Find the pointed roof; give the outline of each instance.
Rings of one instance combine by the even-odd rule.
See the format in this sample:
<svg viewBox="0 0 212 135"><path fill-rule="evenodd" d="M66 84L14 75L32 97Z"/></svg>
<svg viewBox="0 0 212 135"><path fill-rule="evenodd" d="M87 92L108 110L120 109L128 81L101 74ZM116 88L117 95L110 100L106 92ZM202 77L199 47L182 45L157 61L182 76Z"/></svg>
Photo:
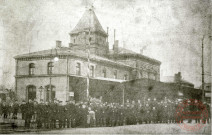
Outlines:
<svg viewBox="0 0 212 135"><path fill-rule="evenodd" d="M76 26L75 27L71 32L70 34L72 34L87 30L90 28L91 28L91 31L94 32L99 32L105 35L107 35L107 34L102 27L94 11L92 10L94 9L90 9L86 10Z"/></svg>

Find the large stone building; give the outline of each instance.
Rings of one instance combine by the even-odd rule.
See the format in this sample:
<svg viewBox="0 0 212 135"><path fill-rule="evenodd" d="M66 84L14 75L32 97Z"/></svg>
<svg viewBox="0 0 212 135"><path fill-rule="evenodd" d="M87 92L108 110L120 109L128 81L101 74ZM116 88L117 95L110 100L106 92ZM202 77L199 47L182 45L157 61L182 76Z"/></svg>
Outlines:
<svg viewBox="0 0 212 135"><path fill-rule="evenodd" d="M114 41L113 49L109 50L108 33L104 31L93 10L89 9L84 14L74 29L70 33L70 42L69 47L63 47L61 41L56 41L56 45L55 49L51 49L15 56L16 64L16 75L15 73L16 92L18 97L23 100L27 100L31 99L41 101L39 100L50 101L56 98L64 102L71 99L71 96L76 95L77 91L82 91L82 93L77 93L82 95L86 93L86 88L80 88L76 89L73 83L76 79L74 78L86 78L89 72L89 77L94 80L110 80L110 82L123 82L127 80L131 80L145 78L156 81L160 81L160 61L150 58L138 53L133 52L124 48L119 47L118 40ZM90 56L89 69L88 67L88 48L90 52ZM94 84L90 86L90 91L93 91Z"/></svg>

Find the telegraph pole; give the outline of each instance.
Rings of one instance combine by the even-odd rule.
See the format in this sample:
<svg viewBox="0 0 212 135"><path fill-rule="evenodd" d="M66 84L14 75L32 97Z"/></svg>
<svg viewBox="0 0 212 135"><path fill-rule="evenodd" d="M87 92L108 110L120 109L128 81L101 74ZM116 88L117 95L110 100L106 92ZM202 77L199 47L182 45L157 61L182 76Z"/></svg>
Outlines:
<svg viewBox="0 0 212 135"><path fill-rule="evenodd" d="M204 103L204 95L205 97L204 92L204 36L203 34L202 43L202 100Z"/></svg>
<svg viewBox="0 0 212 135"><path fill-rule="evenodd" d="M89 21L89 36L88 40L87 53L87 63L88 61L87 68L87 87L86 90L88 103L90 101L89 96L89 89L90 75L90 46L91 42L90 44L91 37L90 33L91 34L90 28L91 29L90 25L91 21L90 18L91 20L91 14L92 6L91 9L89 9L90 16Z"/></svg>

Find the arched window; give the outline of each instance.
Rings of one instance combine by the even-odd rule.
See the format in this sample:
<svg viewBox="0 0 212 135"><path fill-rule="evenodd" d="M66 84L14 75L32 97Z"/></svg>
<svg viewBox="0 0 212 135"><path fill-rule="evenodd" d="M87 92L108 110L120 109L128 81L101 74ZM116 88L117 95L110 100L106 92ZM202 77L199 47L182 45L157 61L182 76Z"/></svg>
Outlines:
<svg viewBox="0 0 212 135"><path fill-rule="evenodd" d="M29 75L34 75L35 65L34 63L30 63L29 66Z"/></svg>
<svg viewBox="0 0 212 135"><path fill-rule="evenodd" d="M37 99L36 98L36 87L32 85L31 85L27 87L27 96L28 98L26 99L31 100Z"/></svg>
<svg viewBox="0 0 212 135"><path fill-rule="evenodd" d="M46 102L54 101L55 96L56 94L55 90L55 86L51 85L47 85L46 88Z"/></svg>
<svg viewBox="0 0 212 135"><path fill-rule="evenodd" d="M53 62L49 62L48 65L47 73L50 74L54 73L53 72L53 66L54 68Z"/></svg>

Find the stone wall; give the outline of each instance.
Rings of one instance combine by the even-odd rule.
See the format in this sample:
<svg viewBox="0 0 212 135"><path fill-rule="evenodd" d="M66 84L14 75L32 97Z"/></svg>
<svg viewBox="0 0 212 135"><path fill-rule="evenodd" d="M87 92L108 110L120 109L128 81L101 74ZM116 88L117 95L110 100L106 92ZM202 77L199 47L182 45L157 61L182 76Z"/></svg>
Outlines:
<svg viewBox="0 0 212 135"><path fill-rule="evenodd" d="M140 100L141 102L147 100L149 97L152 101L155 97L156 99L157 100L161 100L166 98L175 100L178 99L191 99L191 98L200 100L201 98L201 90L187 87L183 87L175 84L173 83L168 83L158 82L146 79L142 79L129 81L125 82L120 82L108 81L104 80L90 79L90 95L93 97L98 98L102 97L103 102L114 102L123 103L123 98L126 103L128 101L127 100L131 102ZM75 100L77 101L81 101L86 99L86 78L72 77L71 77L69 81L70 81L70 91L76 92L75 93ZM179 93L183 93L183 96L179 95Z"/></svg>
<svg viewBox="0 0 212 135"><path fill-rule="evenodd" d="M67 65L67 59L59 59L59 61L55 62L52 60L54 66L53 70L53 74L58 75L64 74L63 75L67 74L67 67L68 69L68 74L72 75L76 75L76 67L77 63L80 63L81 68L81 72L80 76L87 76L87 60L80 58L69 58L68 61L68 68ZM98 62L91 60L90 65L90 66L94 66L94 77L103 77L103 69L106 69L106 74L107 74L106 78L114 78L114 71L118 70L117 71L117 79L124 79L124 75L127 74L129 80L130 74L130 69L123 66L119 66L114 64L109 64L102 61ZM33 59L35 60L28 61L24 61L18 60L17 65L17 74L15 75L25 75L25 76L29 75L29 65L30 63L34 63L35 64L34 75L47 75L47 70L48 66L47 65L50 61L49 59L39 60Z"/></svg>
<svg viewBox="0 0 212 135"><path fill-rule="evenodd" d="M26 102L28 98L27 93L27 87L31 85L36 87L36 97L37 101L40 101L40 89L38 89L42 86L44 89L42 90L41 99L43 99L45 102L45 93L46 91L45 86L50 85L50 77L33 76L35 77L20 77L16 78L17 82L17 95L20 100L26 100ZM65 104L67 92L67 78L66 76L62 76L60 77L51 77L51 85L55 87L55 92L56 92L55 96L56 96L55 98L59 100L64 102Z"/></svg>

